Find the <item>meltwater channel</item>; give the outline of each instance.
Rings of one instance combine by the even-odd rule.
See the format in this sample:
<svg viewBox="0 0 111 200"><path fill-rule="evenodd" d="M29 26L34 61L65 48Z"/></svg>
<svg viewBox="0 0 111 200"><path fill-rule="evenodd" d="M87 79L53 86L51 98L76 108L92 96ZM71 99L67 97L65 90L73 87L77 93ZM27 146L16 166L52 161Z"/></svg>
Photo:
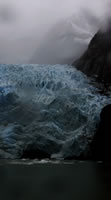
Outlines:
<svg viewBox="0 0 111 200"><path fill-rule="evenodd" d="M76 70L74 67L66 65L0 65L0 159L38 158L45 157L58 159L62 159L75 156L77 157L82 154L87 155L96 128L99 121L99 116L102 108L110 102L110 97L100 95L97 89L90 84L90 80L81 72Z"/></svg>

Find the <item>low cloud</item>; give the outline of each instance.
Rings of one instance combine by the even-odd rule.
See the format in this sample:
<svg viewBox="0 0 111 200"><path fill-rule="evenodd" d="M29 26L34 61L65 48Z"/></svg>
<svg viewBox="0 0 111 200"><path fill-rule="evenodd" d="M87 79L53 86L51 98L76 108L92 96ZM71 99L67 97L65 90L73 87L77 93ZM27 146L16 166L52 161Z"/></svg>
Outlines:
<svg viewBox="0 0 111 200"><path fill-rule="evenodd" d="M92 1L86 0L80 0L76 1L72 0L45 0L21 0L17 1L13 0L0 0L0 28L1 26L0 35L0 63L28 63L35 53L37 48L41 46L47 35L54 26L56 24L63 20L68 19L70 20L71 16L75 16L79 17L83 13L87 11L87 17L93 16L100 21L104 21L109 15L109 6L110 0L96 0ZM59 62L59 58L56 58L57 62ZM92 21L92 26L94 22L96 22ZM42 61L45 63L45 60ZM98 27L99 29L99 24Z"/></svg>

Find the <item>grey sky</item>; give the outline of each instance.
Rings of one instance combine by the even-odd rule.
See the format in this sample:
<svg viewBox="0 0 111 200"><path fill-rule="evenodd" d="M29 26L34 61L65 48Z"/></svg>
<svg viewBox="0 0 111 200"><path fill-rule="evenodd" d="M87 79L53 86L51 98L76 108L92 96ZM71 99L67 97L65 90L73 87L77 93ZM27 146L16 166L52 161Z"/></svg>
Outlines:
<svg viewBox="0 0 111 200"><path fill-rule="evenodd" d="M18 0L0 0L0 63L23 63L28 62L36 51L37 48L40 47L42 41L47 34L54 25L64 19L69 18L74 14L79 16L84 10L88 10L91 14L95 16L99 19L105 18L109 14L108 7L110 0L95 0L91 1L87 0Z"/></svg>

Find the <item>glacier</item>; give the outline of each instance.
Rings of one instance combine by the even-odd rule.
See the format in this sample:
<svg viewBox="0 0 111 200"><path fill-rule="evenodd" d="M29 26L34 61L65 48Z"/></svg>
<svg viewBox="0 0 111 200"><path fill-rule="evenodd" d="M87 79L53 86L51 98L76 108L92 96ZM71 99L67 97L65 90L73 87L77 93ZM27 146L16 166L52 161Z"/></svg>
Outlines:
<svg viewBox="0 0 111 200"><path fill-rule="evenodd" d="M68 65L39 65L35 64L29 65L2 65L0 67L0 159L11 159L32 158L46 157L53 159L65 159L71 157L78 158L82 155L87 156L90 150L90 143L91 143L97 126L99 122L99 118L101 110L104 106L110 103L110 97L99 94L98 89L91 85L90 79L84 74L73 67Z"/></svg>

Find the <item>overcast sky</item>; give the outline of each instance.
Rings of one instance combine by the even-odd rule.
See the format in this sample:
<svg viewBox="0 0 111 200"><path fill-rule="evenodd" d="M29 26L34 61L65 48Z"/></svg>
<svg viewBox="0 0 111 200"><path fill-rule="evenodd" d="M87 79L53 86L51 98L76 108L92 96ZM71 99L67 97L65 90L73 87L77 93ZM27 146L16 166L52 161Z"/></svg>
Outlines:
<svg viewBox="0 0 111 200"><path fill-rule="evenodd" d="M74 14L78 15L84 11L82 10L88 10L92 15L96 16L100 19L104 18L109 15L110 11L109 6L110 0L95 0L91 1L87 0L0 0L0 63L24 63L28 61L33 55L37 48L40 44L44 37L49 31L54 24L61 20L65 18L70 18Z"/></svg>

